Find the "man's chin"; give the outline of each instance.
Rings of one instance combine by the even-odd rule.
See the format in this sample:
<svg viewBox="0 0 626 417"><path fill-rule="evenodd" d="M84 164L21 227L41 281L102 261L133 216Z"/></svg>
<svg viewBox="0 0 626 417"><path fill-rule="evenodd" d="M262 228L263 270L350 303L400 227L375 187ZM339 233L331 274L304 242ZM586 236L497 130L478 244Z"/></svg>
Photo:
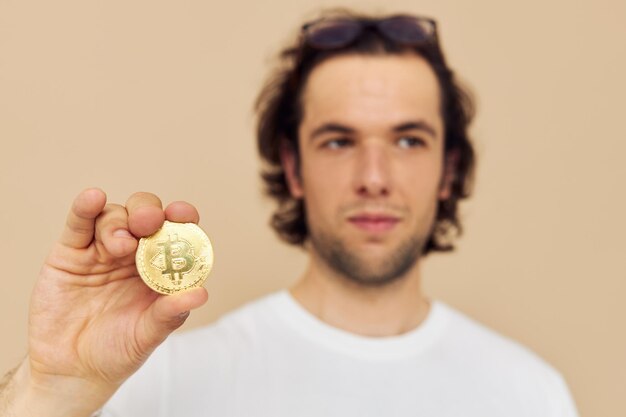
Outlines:
<svg viewBox="0 0 626 417"><path fill-rule="evenodd" d="M364 288L381 288L401 281L407 277L408 273L399 274L394 271L390 271L383 268L377 268L374 266L368 269L365 265L362 271L353 271L349 274L340 274L346 281Z"/></svg>
<svg viewBox="0 0 626 417"><path fill-rule="evenodd" d="M335 256L332 267L348 280L363 286L372 287L381 287L401 280L406 277L416 264L418 259L418 256L398 256L399 250L395 248L386 248L378 246L363 248L363 250L346 252L340 254L340 260Z"/></svg>
<svg viewBox="0 0 626 417"><path fill-rule="evenodd" d="M416 236L395 244L388 240L381 242L361 241L338 239L331 235L318 234L312 233L310 237L313 248L329 267L347 280L367 287L380 287L397 281L408 275L416 264L421 252L423 240Z"/></svg>

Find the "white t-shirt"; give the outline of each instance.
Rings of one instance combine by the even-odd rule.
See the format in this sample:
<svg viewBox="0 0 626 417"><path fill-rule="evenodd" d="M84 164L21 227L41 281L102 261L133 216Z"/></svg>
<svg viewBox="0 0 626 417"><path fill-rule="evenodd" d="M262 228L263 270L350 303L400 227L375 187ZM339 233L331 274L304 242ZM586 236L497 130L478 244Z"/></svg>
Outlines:
<svg viewBox="0 0 626 417"><path fill-rule="evenodd" d="M446 417L576 417L577 412L565 382L558 372L529 350L481 325L440 301L433 301L428 317L416 329L399 336L377 338L360 336L327 325L298 304L287 290L264 297L229 314L211 326L172 336L153 354L144 366L123 385L102 411L104 417L198 417L203 416L280 417L413 416Z"/></svg>

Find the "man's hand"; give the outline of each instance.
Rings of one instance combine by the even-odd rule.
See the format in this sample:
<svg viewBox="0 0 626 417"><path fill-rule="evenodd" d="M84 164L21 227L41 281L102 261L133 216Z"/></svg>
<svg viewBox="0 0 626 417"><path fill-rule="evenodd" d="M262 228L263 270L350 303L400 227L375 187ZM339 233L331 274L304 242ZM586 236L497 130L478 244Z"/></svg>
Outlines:
<svg viewBox="0 0 626 417"><path fill-rule="evenodd" d="M97 408L112 395L122 382L138 369L157 346L174 330L184 323L189 311L205 303L209 296L203 287L164 297L148 288L139 277L135 264L135 253L139 238L150 235L160 228L165 219L176 222L199 222L198 211L192 206L183 202L176 202L163 209L160 200L153 194L137 193L130 197L125 206L106 203L106 195L100 189L87 189L77 196L69 213L64 231L45 262L31 299L29 323L29 353L22 371L22 383L27 382L29 388L45 392L63 392L64 387L73 391L74 402L84 386L85 393L83 409Z"/></svg>

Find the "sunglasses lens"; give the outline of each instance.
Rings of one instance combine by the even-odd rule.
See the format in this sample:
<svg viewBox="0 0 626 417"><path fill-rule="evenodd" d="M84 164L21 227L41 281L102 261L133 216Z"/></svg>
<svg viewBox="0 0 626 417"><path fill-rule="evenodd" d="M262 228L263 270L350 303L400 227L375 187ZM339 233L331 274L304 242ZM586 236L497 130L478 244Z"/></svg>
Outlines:
<svg viewBox="0 0 626 417"><path fill-rule="evenodd" d="M330 49L339 48L347 45L355 39L361 30L361 26L358 22L349 20L322 20L311 25L305 28L305 33L308 43L312 46L319 49Z"/></svg>
<svg viewBox="0 0 626 417"><path fill-rule="evenodd" d="M422 43L429 40L433 39L435 34L435 28L433 22L425 19L421 19L409 16L396 16L380 21L378 24L379 29L393 40L403 43L412 44Z"/></svg>

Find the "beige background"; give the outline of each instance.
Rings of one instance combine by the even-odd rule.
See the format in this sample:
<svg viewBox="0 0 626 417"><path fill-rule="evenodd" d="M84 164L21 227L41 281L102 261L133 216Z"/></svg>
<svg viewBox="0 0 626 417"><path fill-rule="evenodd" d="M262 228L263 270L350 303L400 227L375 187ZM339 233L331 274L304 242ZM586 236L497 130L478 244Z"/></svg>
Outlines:
<svg viewBox="0 0 626 417"><path fill-rule="evenodd" d="M467 229L456 254L432 256L425 264L427 292L529 346L562 371L568 381L583 416L626 416L626 304L621 302L626 289L623 259L626 203L624 196L626 132L623 101L626 96L626 3L622 1L447 1L327 2L280 0L272 2L146 1L58 1L0 0L0 251L2 287L0 294L0 373L15 365L26 351L28 297L43 258L62 227L66 211L74 195L88 185L104 188L112 201L123 202L133 190L153 191L166 202L183 198L198 205L203 225L216 245L216 266L209 283L211 302L191 316L187 328L211 322L222 313L256 297L291 284L303 268L305 257L298 251L279 244L266 224L273 205L261 196L254 142L252 103L278 47L285 44L303 19L313 16L320 6L355 5L366 11L405 11L430 15L440 20L441 36L450 61L477 94L479 111L473 130L479 152L478 183L474 199L462 207Z"/></svg>

